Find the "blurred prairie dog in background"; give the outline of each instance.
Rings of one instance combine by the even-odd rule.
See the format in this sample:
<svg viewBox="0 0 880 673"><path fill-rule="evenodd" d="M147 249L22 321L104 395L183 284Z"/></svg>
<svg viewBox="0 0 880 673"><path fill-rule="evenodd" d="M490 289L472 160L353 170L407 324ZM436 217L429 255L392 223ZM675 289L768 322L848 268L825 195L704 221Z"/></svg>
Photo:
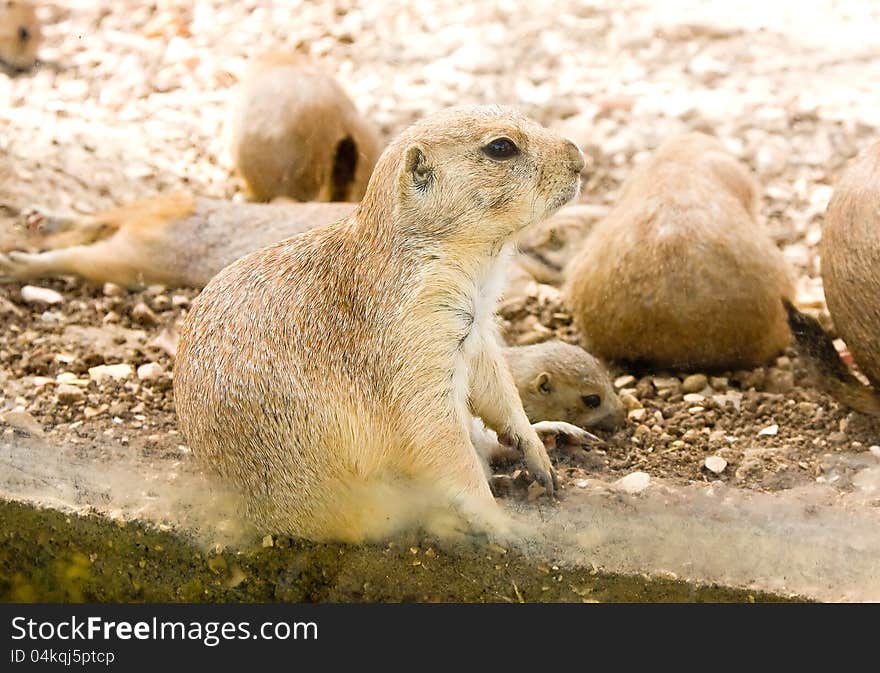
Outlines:
<svg viewBox="0 0 880 673"><path fill-rule="evenodd" d="M308 203L244 204L177 193L141 200L89 217L60 222L60 231L47 233L32 242L43 252L12 251L0 255L0 276L8 280L25 280L64 275L78 276L97 283L111 282L126 287L159 284L175 287L202 287L222 268L249 252L307 230L339 220L354 209L355 203Z"/></svg>
<svg viewBox="0 0 880 673"><path fill-rule="evenodd" d="M350 214L357 205L352 203L297 203L280 199L270 204L235 202L194 196L188 193L173 193L140 200L89 216L74 217L44 216L43 231L17 240L0 253L0 280L25 281L58 276L77 276L99 284L110 282L126 287L161 284L173 287L203 287L216 273L236 259L252 251L316 227L336 221ZM557 236L544 233L530 238L530 247L515 258L515 267L509 275L508 287L515 293L537 273L539 279L556 272L542 260L558 253ZM566 228L580 206L565 207L538 226L542 232Z"/></svg>
<svg viewBox="0 0 880 673"><path fill-rule="evenodd" d="M31 69L36 61L39 47L42 40L41 28L34 8L30 3L23 0L0 0L0 65L12 71L21 71Z"/></svg>
<svg viewBox="0 0 880 673"><path fill-rule="evenodd" d="M867 386L857 379L841 361L830 338L816 321L789 308L790 319L799 350L813 370L816 385L844 404L863 413L880 416L880 143L875 143L860 154L847 168L836 184L827 209L820 245L821 267L826 303L836 331L845 342L855 362L871 385Z"/></svg>
<svg viewBox="0 0 880 673"><path fill-rule="evenodd" d="M257 57L249 67L231 103L226 131L230 154L237 174L242 177L251 200L266 201L282 196L298 201L360 201L383 145L378 133L364 118L336 80L302 55L273 52Z"/></svg>
<svg viewBox="0 0 880 673"><path fill-rule="evenodd" d="M758 187L749 169L725 151L718 139L699 133L690 133L666 140L651 157L638 165L623 186L617 203L604 219L595 225L566 269L563 296L584 339L587 350L602 358L661 368L688 369L737 369L761 365L788 346L790 335L781 298L793 298L792 274L782 253L756 221Z"/></svg>

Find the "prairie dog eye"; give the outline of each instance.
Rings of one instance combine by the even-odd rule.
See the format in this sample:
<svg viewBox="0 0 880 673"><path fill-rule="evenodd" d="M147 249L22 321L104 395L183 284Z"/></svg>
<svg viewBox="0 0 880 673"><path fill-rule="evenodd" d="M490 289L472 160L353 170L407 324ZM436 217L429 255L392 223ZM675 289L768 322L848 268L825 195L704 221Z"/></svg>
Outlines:
<svg viewBox="0 0 880 673"><path fill-rule="evenodd" d="M30 32L28 28L24 26L20 26L18 29L18 37L21 42L27 42L30 38Z"/></svg>
<svg viewBox="0 0 880 673"><path fill-rule="evenodd" d="M482 148L483 153L490 158L497 160L503 160L511 158L519 154L519 149L513 141L505 137L500 137L491 141Z"/></svg>
<svg viewBox="0 0 880 673"><path fill-rule="evenodd" d="M594 394L588 395L582 397L583 402L586 407L594 409L601 405L601 396Z"/></svg>

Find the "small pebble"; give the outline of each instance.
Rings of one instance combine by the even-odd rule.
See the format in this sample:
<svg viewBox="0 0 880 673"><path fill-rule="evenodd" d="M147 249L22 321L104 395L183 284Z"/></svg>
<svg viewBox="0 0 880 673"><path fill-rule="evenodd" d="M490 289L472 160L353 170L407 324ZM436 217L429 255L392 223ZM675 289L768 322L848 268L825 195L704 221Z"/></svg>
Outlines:
<svg viewBox="0 0 880 673"><path fill-rule="evenodd" d="M140 302L135 305L131 312L131 316L134 321L145 326L152 326L158 324L159 320L155 313L144 302Z"/></svg>
<svg viewBox="0 0 880 673"><path fill-rule="evenodd" d="M763 428L759 431L758 436L775 436L778 434L779 426L775 424Z"/></svg>
<svg viewBox="0 0 880 673"><path fill-rule="evenodd" d="M636 381L635 377L631 375L623 375L618 377L614 381L614 387L618 389L628 387L635 383Z"/></svg>
<svg viewBox="0 0 880 673"><path fill-rule="evenodd" d="M90 378L96 382L100 382L108 378L119 380L123 380L131 377L135 373L131 364L115 364L113 365L101 365L89 368L88 373Z"/></svg>
<svg viewBox="0 0 880 673"><path fill-rule="evenodd" d="M111 282L106 282L103 286L102 290L104 295L108 297L119 297L123 295L126 291L121 286Z"/></svg>
<svg viewBox="0 0 880 673"><path fill-rule="evenodd" d="M706 458L704 462L705 467L710 471L716 474L720 474L727 468L727 461L722 457L713 455Z"/></svg>
<svg viewBox="0 0 880 673"><path fill-rule="evenodd" d="M68 384L60 384L57 388L56 393L56 397L59 403L66 404L72 404L83 401L85 398L85 392L80 388L76 386Z"/></svg>
<svg viewBox="0 0 880 673"><path fill-rule="evenodd" d="M682 391L685 393L697 393L703 390L708 385L708 381L706 376L702 374L693 374L686 377L682 383Z"/></svg>
<svg viewBox="0 0 880 673"><path fill-rule="evenodd" d="M32 435L42 435L44 432L42 427L31 414L23 410L19 409L8 411L2 415L2 419L6 424L15 429Z"/></svg>
<svg viewBox="0 0 880 673"><path fill-rule="evenodd" d="M628 418L635 421L641 421L645 416L647 412L644 408L636 408L629 411L627 415Z"/></svg>
<svg viewBox="0 0 880 673"><path fill-rule="evenodd" d="M614 482L615 486L626 493L633 495L641 493L650 485L651 479L650 475L645 472L638 471L630 474Z"/></svg>
<svg viewBox="0 0 880 673"><path fill-rule="evenodd" d="M29 285L24 285L20 291L22 300L28 303L40 303L53 305L58 304L63 302L63 296L56 291L49 288L45 288Z"/></svg>
<svg viewBox="0 0 880 673"><path fill-rule="evenodd" d="M151 362L139 366L137 370L137 376L139 380L155 380L161 377L165 371L161 364Z"/></svg>

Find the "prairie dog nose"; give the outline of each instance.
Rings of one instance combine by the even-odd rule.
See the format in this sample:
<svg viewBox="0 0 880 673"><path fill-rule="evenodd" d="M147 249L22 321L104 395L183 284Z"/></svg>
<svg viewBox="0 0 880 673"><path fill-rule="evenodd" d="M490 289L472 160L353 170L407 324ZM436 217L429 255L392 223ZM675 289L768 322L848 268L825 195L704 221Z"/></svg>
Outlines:
<svg viewBox="0 0 880 673"><path fill-rule="evenodd" d="M582 153L575 143L566 139L564 152L571 162L573 172L578 174L585 168L585 161Z"/></svg>

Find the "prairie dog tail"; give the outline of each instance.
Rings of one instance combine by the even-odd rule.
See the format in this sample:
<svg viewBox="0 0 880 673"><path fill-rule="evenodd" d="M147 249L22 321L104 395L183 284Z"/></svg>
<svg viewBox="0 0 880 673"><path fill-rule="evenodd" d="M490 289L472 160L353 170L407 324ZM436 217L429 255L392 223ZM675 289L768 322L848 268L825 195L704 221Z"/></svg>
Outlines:
<svg viewBox="0 0 880 673"><path fill-rule="evenodd" d="M855 410L868 415L880 416L880 394L876 390L857 379L840 358L831 338L816 319L801 312L784 298L783 303L787 312L789 326L800 354L809 368L817 388L827 393L839 402Z"/></svg>

